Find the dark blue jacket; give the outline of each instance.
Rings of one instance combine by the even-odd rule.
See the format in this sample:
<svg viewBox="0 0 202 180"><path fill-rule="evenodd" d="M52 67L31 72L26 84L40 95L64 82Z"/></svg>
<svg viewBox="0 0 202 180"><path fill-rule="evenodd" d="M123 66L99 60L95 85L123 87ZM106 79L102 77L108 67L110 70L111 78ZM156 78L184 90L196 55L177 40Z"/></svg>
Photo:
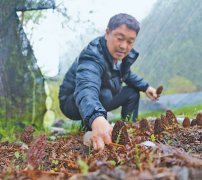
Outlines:
<svg viewBox="0 0 202 180"><path fill-rule="evenodd" d="M130 52L122 61L120 69L118 71L113 69L113 59L108 50L106 46L106 41L104 36L97 38L89 43L87 47L82 51L70 68L66 74L62 84L60 87L59 98L61 100L63 100L70 95L74 94L75 101L80 113L80 114L84 121L84 125L88 128L90 128L92 123L95 118L99 116L104 116L106 119L107 113L99 99L100 88L107 88L112 90L112 94L116 94L120 90L122 82L125 82L128 86L133 87L141 91L145 91L149 86L147 82L140 77L135 74L131 72L130 68L137 58L139 54L133 49Z"/></svg>

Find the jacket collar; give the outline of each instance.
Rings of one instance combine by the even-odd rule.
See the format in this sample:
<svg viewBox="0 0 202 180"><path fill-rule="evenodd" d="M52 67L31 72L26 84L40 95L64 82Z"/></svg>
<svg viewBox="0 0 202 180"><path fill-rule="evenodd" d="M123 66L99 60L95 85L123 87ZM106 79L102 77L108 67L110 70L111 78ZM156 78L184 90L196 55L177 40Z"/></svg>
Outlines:
<svg viewBox="0 0 202 180"><path fill-rule="evenodd" d="M113 65L114 63L113 58L110 53L106 45L105 35L104 37L103 35L100 39L100 43L103 51L103 54L106 59L110 64L113 69ZM133 64L136 60L139 55L138 51L137 53L133 48L129 53L123 60L123 62L126 62L123 64L128 63Z"/></svg>
<svg viewBox="0 0 202 180"><path fill-rule="evenodd" d="M103 36L100 38L100 42L102 49L104 57L109 63L111 66L112 69L113 67L113 63L114 65L113 58L109 52L109 51L106 45L106 41L105 36Z"/></svg>

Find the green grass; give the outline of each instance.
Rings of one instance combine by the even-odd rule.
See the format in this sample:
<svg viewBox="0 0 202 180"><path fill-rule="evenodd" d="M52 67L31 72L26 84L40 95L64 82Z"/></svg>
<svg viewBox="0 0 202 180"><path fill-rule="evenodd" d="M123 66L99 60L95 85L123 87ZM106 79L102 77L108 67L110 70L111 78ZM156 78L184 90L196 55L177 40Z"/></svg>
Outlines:
<svg viewBox="0 0 202 180"><path fill-rule="evenodd" d="M197 104L199 105L194 105L186 106L179 108L173 108L171 109L176 116L186 116L190 118L195 118L198 112L201 111L202 111L202 104ZM160 117L162 114L165 115L165 111L153 111L151 112L142 112L142 113L140 112L138 119L146 118L151 117Z"/></svg>
<svg viewBox="0 0 202 180"><path fill-rule="evenodd" d="M186 116L192 119L196 117L197 113L200 111L202 111L202 104L196 104L198 105L183 106L185 107L177 108L173 108L169 109L172 110L176 116L181 116L185 117ZM165 115L165 111L161 110L162 111L157 111L143 112L139 112L138 120L142 120L140 119L144 118L152 117L156 117L160 118L162 116L160 115ZM119 108L117 109L112 111L112 112L115 116L115 118L110 122L114 122L115 123L116 121L121 119L120 115L120 111L121 109ZM132 123L132 118L131 121Z"/></svg>
<svg viewBox="0 0 202 180"><path fill-rule="evenodd" d="M10 122L8 120L4 125L5 121L0 121L0 142L5 141L14 142L18 141L18 137L17 139L16 134L21 132L24 129L17 126L12 123L8 123ZM171 109L177 117L178 116L186 116L192 119L195 118L198 112L202 111L202 104L197 104L199 105L192 105L179 108L175 108ZM143 118L154 117L160 117L162 114L165 115L165 111L155 111L151 112L140 112L138 119L139 120ZM64 127L69 133L67 134L78 134L76 133L80 132L80 124L76 123L70 126L66 127ZM49 133L43 129L36 128L36 131L34 132L34 136L36 136L41 133L45 133L44 132L48 135L50 135L50 133ZM113 122L115 122L120 119L120 112L116 110L112 113L116 113Z"/></svg>
<svg viewBox="0 0 202 180"><path fill-rule="evenodd" d="M81 130L82 132L81 124L76 122L68 125L63 125L63 127L67 132L67 134L78 134Z"/></svg>
<svg viewBox="0 0 202 180"><path fill-rule="evenodd" d="M17 142L18 143L20 141L19 138L20 135L23 131L26 126L30 125L32 124L28 124L26 120L22 120L21 118L21 122L15 121L17 122L14 122L8 119L0 119L0 142L3 142L7 141L11 143L13 142ZM43 126L39 127L34 127L35 129L34 134L33 132L34 136L36 136L42 133L47 133L43 127Z"/></svg>

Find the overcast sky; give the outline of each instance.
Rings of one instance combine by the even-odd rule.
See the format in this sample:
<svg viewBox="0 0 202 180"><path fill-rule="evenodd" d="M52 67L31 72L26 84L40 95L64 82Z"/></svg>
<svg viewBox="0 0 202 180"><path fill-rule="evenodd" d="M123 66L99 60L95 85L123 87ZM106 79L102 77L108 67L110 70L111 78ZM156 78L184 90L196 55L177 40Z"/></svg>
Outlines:
<svg viewBox="0 0 202 180"><path fill-rule="evenodd" d="M67 9L68 14L71 18L73 20L72 23L77 20L78 14L82 21L89 19L95 23L95 27L104 32L110 17L118 13L127 13L133 15L140 23L142 19L147 16L156 1L157 0L56 0L56 5L63 3ZM70 40L74 43L73 34L70 30L61 26L61 21L53 10L45 11L45 15L47 15L47 18L41 21L40 25L35 26L33 33L33 46L34 52L37 58L39 67L41 67L43 72L48 76L52 76L56 75L58 71L58 66L59 58L64 52L60 49L62 49L65 43L64 42ZM29 28L25 30L25 31L29 31ZM96 37L92 37L93 40Z"/></svg>

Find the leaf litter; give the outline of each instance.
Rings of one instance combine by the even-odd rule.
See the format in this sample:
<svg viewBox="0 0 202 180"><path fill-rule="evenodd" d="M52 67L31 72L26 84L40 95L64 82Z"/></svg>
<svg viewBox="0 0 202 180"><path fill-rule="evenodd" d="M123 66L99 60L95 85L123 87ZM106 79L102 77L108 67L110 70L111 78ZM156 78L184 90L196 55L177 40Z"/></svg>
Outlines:
<svg viewBox="0 0 202 180"><path fill-rule="evenodd" d="M202 175L202 115L200 112L194 120L195 122L191 123L189 118L185 117L183 124L177 123L177 119L171 110L167 110L165 114L153 121L149 121L145 118L135 123L126 123L119 121L115 124L112 136L113 143L107 145L103 151L94 151L92 147L83 144L83 132L76 134L70 134L66 136L57 137L54 141L48 141L46 135L42 134L37 137L33 138L33 130L30 126L26 128L20 137L21 141L28 144L26 149L22 144L3 142L0 143L0 179L90 179L200 179Z"/></svg>

